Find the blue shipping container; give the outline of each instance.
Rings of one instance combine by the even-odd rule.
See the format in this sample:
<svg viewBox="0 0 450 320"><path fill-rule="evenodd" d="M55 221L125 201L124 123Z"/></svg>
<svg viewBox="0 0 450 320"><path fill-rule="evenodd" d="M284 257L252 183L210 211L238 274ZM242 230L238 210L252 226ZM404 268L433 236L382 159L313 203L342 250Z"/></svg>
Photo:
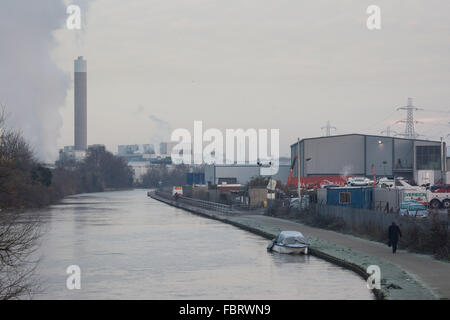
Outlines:
<svg viewBox="0 0 450 320"><path fill-rule="evenodd" d="M204 185L205 183L205 174L203 173L187 173L186 176L187 185L193 185L195 184L200 185Z"/></svg>
<svg viewBox="0 0 450 320"><path fill-rule="evenodd" d="M372 204L373 194L373 187L338 187L334 188L327 188L327 205L342 206L356 208L370 209Z"/></svg>

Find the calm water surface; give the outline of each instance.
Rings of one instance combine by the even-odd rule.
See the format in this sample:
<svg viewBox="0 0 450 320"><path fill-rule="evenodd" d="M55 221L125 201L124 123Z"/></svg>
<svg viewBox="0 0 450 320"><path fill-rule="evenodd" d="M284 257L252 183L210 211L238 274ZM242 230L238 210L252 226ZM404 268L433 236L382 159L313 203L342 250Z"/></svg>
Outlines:
<svg viewBox="0 0 450 320"><path fill-rule="evenodd" d="M45 231L38 252L41 260L38 265L37 272L41 282L42 293L35 295L35 299L278 299L374 299L366 286L365 281L352 272L311 256L293 256L268 253L266 249L268 241L258 236L217 221L206 219L148 198L144 189L73 196L42 212ZM81 290L68 290L66 286L66 268L70 265L78 265L81 269Z"/></svg>

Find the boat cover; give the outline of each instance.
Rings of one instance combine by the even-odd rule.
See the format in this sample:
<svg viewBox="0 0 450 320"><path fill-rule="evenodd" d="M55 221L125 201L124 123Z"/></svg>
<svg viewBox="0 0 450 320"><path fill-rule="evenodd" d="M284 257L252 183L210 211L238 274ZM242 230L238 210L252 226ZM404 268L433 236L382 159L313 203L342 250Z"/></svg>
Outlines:
<svg viewBox="0 0 450 320"><path fill-rule="evenodd" d="M276 242L285 245L290 245L300 243L305 244L309 244L306 238L300 232L296 231L283 231L276 237Z"/></svg>

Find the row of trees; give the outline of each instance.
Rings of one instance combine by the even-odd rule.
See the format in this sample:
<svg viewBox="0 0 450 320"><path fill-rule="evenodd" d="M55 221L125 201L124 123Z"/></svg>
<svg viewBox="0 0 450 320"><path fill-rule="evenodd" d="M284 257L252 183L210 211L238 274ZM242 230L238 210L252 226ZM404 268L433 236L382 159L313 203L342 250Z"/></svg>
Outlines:
<svg viewBox="0 0 450 320"><path fill-rule="evenodd" d="M149 168L147 172L142 178L142 182L139 187L150 188L154 188L176 186L180 186L186 184L186 174L189 171L186 165L182 164L175 166L169 170L165 164L162 164L158 166L153 166Z"/></svg>
<svg viewBox="0 0 450 320"><path fill-rule="evenodd" d="M132 170L123 159L116 157L102 146L89 147L85 160L80 162L68 161L58 163L57 168L52 170L41 165L34 156L32 150L20 133L7 127L4 110L0 114L0 208L16 208L41 207L54 202L68 195L87 192L98 192L110 189L129 188L133 183L133 174Z"/></svg>
<svg viewBox="0 0 450 320"><path fill-rule="evenodd" d="M58 162L56 168L53 172L53 181L52 185L53 191L59 198L71 194L90 192L101 192L107 190L128 188L133 186L133 171L122 158L117 157L106 150L104 146L91 146L87 151L86 158L80 162L76 162L72 160Z"/></svg>
<svg viewBox="0 0 450 320"><path fill-rule="evenodd" d="M18 131L12 130L7 127L4 108L0 112L0 208L5 208L29 206L33 203L33 195L44 193L47 188L51 185L51 180L52 174L50 170L43 167L37 162L29 145Z"/></svg>

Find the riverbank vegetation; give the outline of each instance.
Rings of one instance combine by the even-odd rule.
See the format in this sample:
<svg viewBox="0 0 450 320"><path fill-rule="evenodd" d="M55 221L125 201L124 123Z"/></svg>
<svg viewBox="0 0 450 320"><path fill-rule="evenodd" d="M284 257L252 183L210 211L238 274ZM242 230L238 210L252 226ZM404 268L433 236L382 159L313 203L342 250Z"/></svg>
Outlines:
<svg viewBox="0 0 450 320"><path fill-rule="evenodd" d="M34 155L32 149L22 136L19 131L8 128L6 124L5 112L3 110L0 114L0 209L43 207L59 200L68 195L90 192L100 192L106 189L119 189L132 187L133 179L133 174L132 170L123 159L116 157L102 146L89 147L85 160L79 162L71 161L59 162L55 169L47 168L38 161Z"/></svg>
<svg viewBox="0 0 450 320"><path fill-rule="evenodd" d="M104 190L130 188L133 182L133 172L126 162L110 153L102 146L96 146L88 149L86 158L80 162L70 161L58 163L57 167L51 169L41 164L35 156L32 149L19 131L9 128L6 122L5 109L0 107L0 299L13 299L33 294L36 290L36 284L33 278L33 274L35 263L27 259L35 249L40 233L38 214L27 218L22 212L24 208L37 208L46 206L59 200L68 195L90 192L99 192Z"/></svg>
<svg viewBox="0 0 450 320"><path fill-rule="evenodd" d="M174 166L169 170L165 164L161 164L161 165L149 167L148 171L142 178L142 182L137 186L144 188L160 188L176 186L181 186L186 184L186 175L189 171L188 166L181 164Z"/></svg>
<svg viewBox="0 0 450 320"><path fill-rule="evenodd" d="M39 219L36 217L26 217L22 214L10 211L11 212L3 212L0 221L0 300L16 299L26 297L31 297L34 293L39 292L39 281L35 276L34 272L37 265L37 261L30 258L31 254L36 250L37 242L41 234Z"/></svg>
<svg viewBox="0 0 450 320"><path fill-rule="evenodd" d="M450 261L450 234L448 227L444 221L440 220L436 214L429 214L428 221L412 220L407 223L398 222L403 235L399 243L399 248L408 250L412 252L428 254L432 255L438 259ZM331 230L352 235L374 241L388 244L388 230L374 223L365 222L357 223L351 226L347 224L344 219L334 216L318 212L312 208L303 210L286 207L268 208L268 214L283 218L289 219L315 227Z"/></svg>
<svg viewBox="0 0 450 320"><path fill-rule="evenodd" d="M133 186L133 171L122 158L117 157L105 149L105 146L93 146L88 148L86 158L82 161L77 162L73 161L58 162L56 168L53 172L54 178L51 186L54 194L60 198L71 194L97 192L101 192L107 190L130 188Z"/></svg>

